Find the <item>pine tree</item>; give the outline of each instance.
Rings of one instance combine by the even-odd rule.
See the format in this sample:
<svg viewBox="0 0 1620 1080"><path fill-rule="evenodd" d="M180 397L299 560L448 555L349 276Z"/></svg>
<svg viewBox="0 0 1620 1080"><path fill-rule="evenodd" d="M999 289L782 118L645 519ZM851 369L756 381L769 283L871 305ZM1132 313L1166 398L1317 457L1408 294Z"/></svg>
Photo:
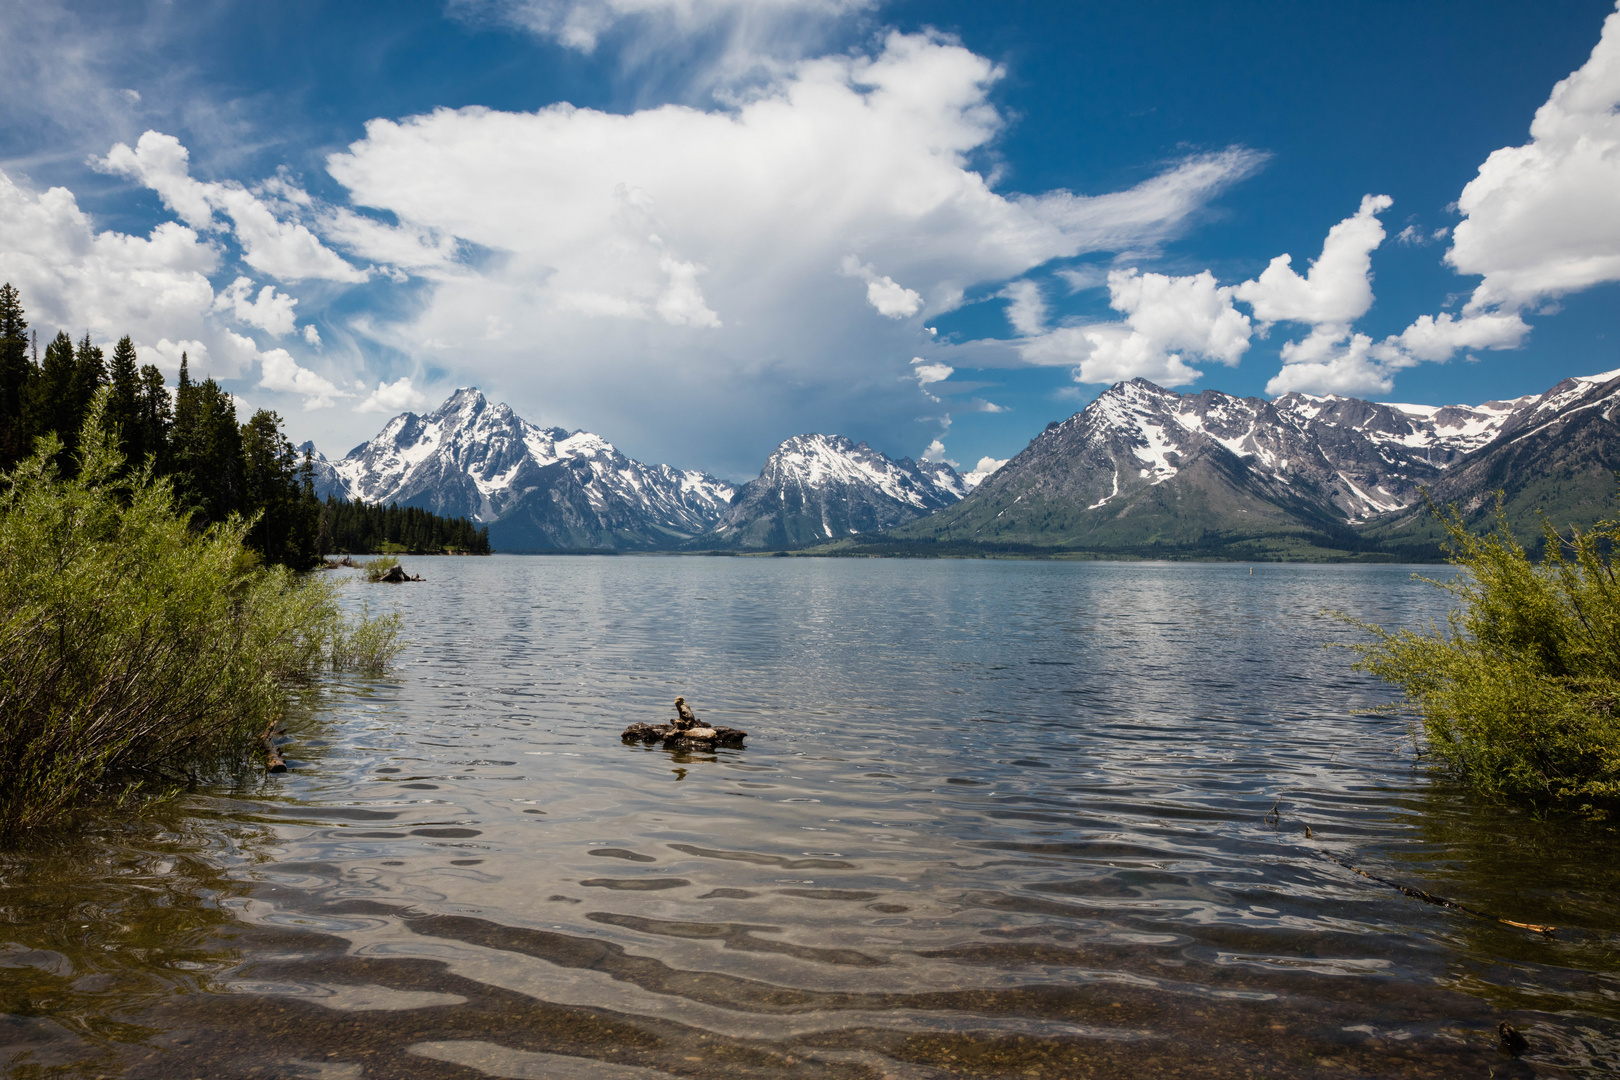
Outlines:
<svg viewBox="0 0 1620 1080"><path fill-rule="evenodd" d="M240 429L242 460L242 513L260 515L248 535L249 542L268 561L302 569L316 562L315 542L318 528L319 506L314 497L312 472L302 468L296 451L283 433L279 416L273 411L261 409Z"/></svg>
<svg viewBox="0 0 1620 1080"><path fill-rule="evenodd" d="M187 352L182 351L176 390L173 399L173 420L169 439L170 459L169 466L177 475L176 492L183 497L195 500L201 497L189 476L189 469L196 456L195 450L197 418L197 400L196 388L190 378Z"/></svg>
<svg viewBox="0 0 1620 1080"><path fill-rule="evenodd" d="M77 372L74 344L66 331L59 331L55 338L47 345L37 378L33 380L32 391L26 404L26 421L35 436L55 432L62 440L62 449L56 460L64 475L73 475L72 459L77 440L76 376Z"/></svg>
<svg viewBox="0 0 1620 1080"><path fill-rule="evenodd" d="M0 286L0 469L8 469L28 454L33 439L25 417L33 369L28 357L27 325L18 290L8 282Z"/></svg>
<svg viewBox="0 0 1620 1080"><path fill-rule="evenodd" d="M143 456L152 460L158 473L166 473L171 469L173 456L169 445L174 421L171 399L161 372L156 366L149 364L142 366L137 387L136 410L136 424Z"/></svg>
<svg viewBox="0 0 1620 1080"><path fill-rule="evenodd" d="M109 380L111 387L104 415L107 430L115 434L120 449L131 467L138 467L144 460L147 452L142 442L138 411L140 392L140 374L137 367L137 356L131 339L126 335L120 339L114 349L110 366Z"/></svg>
<svg viewBox="0 0 1620 1080"><path fill-rule="evenodd" d="M242 437L231 396L210 377L200 384L192 383L183 357L181 386L177 395L171 451L177 492L191 503L198 526L226 520L231 513L243 510L242 466Z"/></svg>
<svg viewBox="0 0 1620 1080"><path fill-rule="evenodd" d="M96 391L108 383L108 375L103 350L93 344L87 331L75 351L73 376L70 381L69 404L72 411L71 428L76 434L80 429Z"/></svg>

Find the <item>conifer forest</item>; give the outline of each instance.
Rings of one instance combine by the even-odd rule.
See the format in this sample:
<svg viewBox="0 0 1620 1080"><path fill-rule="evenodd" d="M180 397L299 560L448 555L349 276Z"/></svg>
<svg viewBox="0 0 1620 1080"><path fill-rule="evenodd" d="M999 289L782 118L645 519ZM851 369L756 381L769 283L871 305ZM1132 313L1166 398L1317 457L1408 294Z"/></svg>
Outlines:
<svg viewBox="0 0 1620 1080"><path fill-rule="evenodd" d="M64 330L45 340L28 323L19 290L9 283L0 285L0 471L8 472L33 452L36 438L54 433L62 442L55 464L61 476L74 475L80 429L98 388L110 388L103 421L131 470L149 465L155 475L170 478L179 504L189 510L193 527L200 530L236 515L252 522L246 542L266 563L300 569L316 566L324 552L489 553L487 531L464 519L447 519L416 508L376 507L329 498L324 504L315 493L312 459L296 453L276 412L261 408L245 421L238 420L234 398L211 378L194 382L184 353L173 393L156 365L140 363L130 337L121 337L108 357L86 332L77 342Z"/></svg>

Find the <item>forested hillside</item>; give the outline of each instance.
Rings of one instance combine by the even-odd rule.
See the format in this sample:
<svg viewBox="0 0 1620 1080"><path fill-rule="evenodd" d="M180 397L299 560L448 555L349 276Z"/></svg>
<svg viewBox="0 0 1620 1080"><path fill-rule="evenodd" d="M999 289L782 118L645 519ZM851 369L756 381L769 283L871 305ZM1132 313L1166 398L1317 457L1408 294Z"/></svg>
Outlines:
<svg viewBox="0 0 1620 1080"><path fill-rule="evenodd" d="M467 518L446 518L415 507L402 507L395 503L386 507L329 497L321 508L322 551L355 554L387 553L432 554L490 554L488 526L479 527Z"/></svg>

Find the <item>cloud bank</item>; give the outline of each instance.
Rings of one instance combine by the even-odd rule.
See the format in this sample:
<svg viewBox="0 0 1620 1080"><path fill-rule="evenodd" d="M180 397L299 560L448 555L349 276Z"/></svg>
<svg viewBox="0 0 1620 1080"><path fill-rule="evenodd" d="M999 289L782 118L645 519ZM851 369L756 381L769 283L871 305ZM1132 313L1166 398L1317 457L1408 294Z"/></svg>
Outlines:
<svg viewBox="0 0 1620 1080"><path fill-rule="evenodd" d="M739 105L702 109L674 104L617 115L561 104L524 114L471 107L368 123L365 137L327 161L359 212L327 213L331 244L431 283L410 319L371 328L377 342L546 410L553 421L645 432L637 450L667 460L691 459L693 439L716 466L742 473L781 430L855 426L882 439L921 440L919 385L904 372L919 349L939 351L922 321L959 306L967 289L1016 277L1046 262L1096 250L1150 250L1179 233L1217 194L1257 169L1263 156L1240 148L1188 157L1126 192L998 193L974 162L1004 127L988 95L1002 73L994 63L941 36L893 34L874 52L800 61ZM668 411L704 419L704 430L666 437Z"/></svg>

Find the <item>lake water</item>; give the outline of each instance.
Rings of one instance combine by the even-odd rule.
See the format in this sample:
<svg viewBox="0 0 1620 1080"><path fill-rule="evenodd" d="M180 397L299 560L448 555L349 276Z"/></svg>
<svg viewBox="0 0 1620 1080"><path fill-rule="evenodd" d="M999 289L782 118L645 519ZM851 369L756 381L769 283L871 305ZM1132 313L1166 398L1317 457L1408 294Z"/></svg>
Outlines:
<svg viewBox="0 0 1620 1080"><path fill-rule="evenodd" d="M1448 598L1400 567L686 558L496 558L405 560L423 584L347 587L346 602L402 610L411 646L390 678L338 680L289 723L291 772L193 796L155 819L99 822L84 835L39 838L0 858L0 1064L13 1075L165 1077L896 1078L985 1077L1611 1076L1620 1055L1620 843L1589 825L1539 822L1474 802L1416 765L1405 718L1356 712L1393 699L1327 643L1353 639L1323 608L1410 627L1444 616ZM668 719L680 693L708 720L750 732L745 749L686 754L620 743L627 723ZM1561 928L1551 938L1411 898L1334 860L1494 915ZM1517 1060L1498 1050L1496 1024L1506 1018L1531 1040Z"/></svg>

